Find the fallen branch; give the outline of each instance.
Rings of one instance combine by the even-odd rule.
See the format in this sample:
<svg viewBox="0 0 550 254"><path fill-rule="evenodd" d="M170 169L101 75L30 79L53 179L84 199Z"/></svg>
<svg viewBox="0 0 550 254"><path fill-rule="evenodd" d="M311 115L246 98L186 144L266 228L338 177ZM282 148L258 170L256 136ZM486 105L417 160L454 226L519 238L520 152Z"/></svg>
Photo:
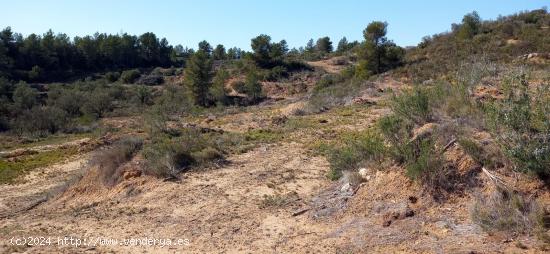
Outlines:
<svg viewBox="0 0 550 254"><path fill-rule="evenodd" d="M454 138L446 144L443 148L441 152L442 154L448 150L457 140L458 139Z"/></svg>
<svg viewBox="0 0 550 254"><path fill-rule="evenodd" d="M309 208L304 208L306 209L302 209L297 211L292 214L293 217L303 214L311 209Z"/></svg>
<svg viewBox="0 0 550 254"><path fill-rule="evenodd" d="M482 168L482 172L489 177L490 180L494 183L497 188L500 188L509 192L513 190L513 188L509 187L504 181L495 175L491 173L486 169L483 166Z"/></svg>

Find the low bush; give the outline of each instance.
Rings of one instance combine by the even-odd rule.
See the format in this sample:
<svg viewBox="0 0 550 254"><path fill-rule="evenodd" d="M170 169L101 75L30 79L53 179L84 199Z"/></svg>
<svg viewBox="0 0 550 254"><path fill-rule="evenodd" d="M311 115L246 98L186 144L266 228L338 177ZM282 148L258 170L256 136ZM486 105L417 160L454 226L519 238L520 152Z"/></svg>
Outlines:
<svg viewBox="0 0 550 254"><path fill-rule="evenodd" d="M112 82L116 82L120 77L121 76L119 72L106 72L104 76L107 81Z"/></svg>
<svg viewBox="0 0 550 254"><path fill-rule="evenodd" d="M490 104L486 107L487 120L487 124L505 153L514 162L516 170L523 172L528 172L536 174L546 180L550 175L550 95L548 82L539 86L533 91L529 91L526 80L524 75L519 74L508 77L504 83L504 99Z"/></svg>
<svg viewBox="0 0 550 254"><path fill-rule="evenodd" d="M147 145L144 150L144 157L147 162L145 173L159 177L174 177L180 172L191 169L193 167L204 167L216 162L222 161L224 156L222 151L225 145L222 138L218 139L211 134L202 133L198 130L194 129L184 129L174 137L166 136L154 139L151 144Z"/></svg>
<svg viewBox="0 0 550 254"><path fill-rule="evenodd" d="M377 133L372 130L367 130L362 132L352 133L344 136L342 140L332 145L332 147L325 152L330 165L331 170L329 173L329 179L336 180L342 176L342 171L351 170L357 170L358 168L366 166L366 164L378 164L381 162L386 151L383 138Z"/></svg>
<svg viewBox="0 0 550 254"><path fill-rule="evenodd" d="M139 70L135 69L131 70L129 70L123 71L121 75L120 76L120 80L124 83L131 84L135 82L140 76L141 74Z"/></svg>
<svg viewBox="0 0 550 254"><path fill-rule="evenodd" d="M38 106L25 111L15 119L15 122L13 128L17 133L22 134L26 134L42 136L55 133L64 129L67 125L68 117L66 113L62 110L56 107L40 107Z"/></svg>
<svg viewBox="0 0 550 254"><path fill-rule="evenodd" d="M426 123L430 121L432 117L432 109L430 106L430 95L429 90L425 88L416 87L411 91L405 91L402 95L398 96L394 95L391 106L393 111L398 115L402 117L410 120L418 124Z"/></svg>
<svg viewBox="0 0 550 254"><path fill-rule="evenodd" d="M548 242L549 236L546 231L550 225L550 218L538 204L533 200L524 197L518 193L513 193L505 191L495 191L487 196L478 196L470 210L470 214L474 222L479 225L485 230L490 232L501 231L517 234L530 233L534 233Z"/></svg>
<svg viewBox="0 0 550 254"><path fill-rule="evenodd" d="M143 140L138 138L125 138L115 143L111 148L100 151L92 158L91 165L97 165L100 179L106 186L112 186L119 182L122 172L118 170L121 165L132 159L135 154L141 150L143 142Z"/></svg>
<svg viewBox="0 0 550 254"><path fill-rule="evenodd" d="M163 83L164 83L164 79L161 75L157 75L152 74L148 75L142 76L134 83L141 85L145 85L150 86L159 85Z"/></svg>

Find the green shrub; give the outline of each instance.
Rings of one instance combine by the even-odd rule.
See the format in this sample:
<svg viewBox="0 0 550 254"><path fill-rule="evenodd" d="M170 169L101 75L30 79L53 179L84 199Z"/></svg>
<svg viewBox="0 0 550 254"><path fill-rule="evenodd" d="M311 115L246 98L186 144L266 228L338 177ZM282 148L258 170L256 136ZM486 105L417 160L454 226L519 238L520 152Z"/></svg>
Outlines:
<svg viewBox="0 0 550 254"><path fill-rule="evenodd" d="M120 80L124 83L131 84L135 82L140 76L141 74L139 70L135 69L131 70L129 70L123 71L121 75L120 76Z"/></svg>
<svg viewBox="0 0 550 254"><path fill-rule="evenodd" d="M144 149L144 157L147 162L145 173L159 177L173 177L183 171L193 168L200 168L205 167L215 162L222 161L224 157L223 150L228 148L226 147L234 144L225 143L229 140L224 138L224 134L217 134L201 133L200 130L192 129L183 129L173 137L164 135L164 136L153 139L151 144L147 145Z"/></svg>
<svg viewBox="0 0 550 254"><path fill-rule="evenodd" d="M120 77L121 76L119 72L106 72L104 76L107 81L112 82L116 82Z"/></svg>
<svg viewBox="0 0 550 254"><path fill-rule="evenodd" d="M411 91L405 91L402 95L394 96L392 102L391 106L393 111L397 114L402 117L410 120L418 124L420 124L431 121L432 115L432 109L430 106L430 94L428 89L416 87Z"/></svg>
<svg viewBox="0 0 550 254"><path fill-rule="evenodd" d="M15 90L14 90L12 99L14 102L15 107L20 110L23 110L30 109L36 105L38 105L38 91L35 89L30 87L27 83L23 82L19 82L16 86Z"/></svg>
<svg viewBox="0 0 550 254"><path fill-rule="evenodd" d="M253 102L256 102L265 96L263 92L262 86L260 82L259 83L258 78L256 74L252 72L251 72L247 75L245 85L245 92L250 100Z"/></svg>
<svg viewBox="0 0 550 254"><path fill-rule="evenodd" d="M61 109L65 111L68 115L73 117L81 115L82 111L81 110L82 102L87 100L85 94L79 91L72 89L61 88L56 90L49 92L48 97L48 106L54 106Z"/></svg>
<svg viewBox="0 0 550 254"><path fill-rule="evenodd" d="M426 138L426 139L414 141L407 145L407 151L405 155L406 163L406 172L409 177L413 179L424 180L429 180L431 176L438 173L443 167L443 159L440 152L435 147L435 141L430 138Z"/></svg>
<svg viewBox="0 0 550 254"><path fill-rule="evenodd" d="M327 155L331 170L328 177L334 180L338 178L342 175L341 171L351 170L355 170L365 165L364 164L376 162L381 162L386 151L383 138L377 133L371 130L368 130L350 134L342 138L341 144L335 144L331 150L327 151Z"/></svg>
<svg viewBox="0 0 550 254"><path fill-rule="evenodd" d="M25 111L15 119L15 122L13 128L15 130L20 134L26 134L39 135L41 136L55 133L64 129L67 125L68 118L66 113L62 110L58 108L54 107L36 107Z"/></svg>
<svg viewBox="0 0 550 254"><path fill-rule="evenodd" d="M88 97L82 106L82 113L90 115L99 118L103 117L105 113L110 111L114 108L112 103L113 99L107 91L100 89L96 89Z"/></svg>
<svg viewBox="0 0 550 254"><path fill-rule="evenodd" d="M384 137L391 145L389 151L393 158L397 161L401 163L405 162L406 158L405 157L406 153L408 150L407 146L410 138L410 134L412 130L413 126L411 122L405 119L394 114L382 117L377 123L378 128Z"/></svg>
<svg viewBox="0 0 550 254"><path fill-rule="evenodd" d="M534 91L529 91L527 85L526 80L524 75L513 75L504 81L505 99L495 102L486 107L487 119L487 124L506 154L511 158L515 165L516 170L534 173L544 178L550 176L550 95L548 82L540 86Z"/></svg>

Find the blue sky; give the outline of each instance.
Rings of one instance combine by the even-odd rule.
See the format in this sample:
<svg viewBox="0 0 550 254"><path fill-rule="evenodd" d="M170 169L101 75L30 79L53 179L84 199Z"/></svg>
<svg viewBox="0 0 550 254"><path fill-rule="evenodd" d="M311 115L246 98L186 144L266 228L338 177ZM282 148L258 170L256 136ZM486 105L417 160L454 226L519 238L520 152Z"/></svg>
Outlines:
<svg viewBox="0 0 550 254"><path fill-rule="evenodd" d="M237 46L249 51L250 39L262 33L270 35L276 41L286 39L290 47L304 46L309 39L329 36L335 45L340 38L345 36L350 40L361 40L363 30L370 21L380 20L389 22L388 37L401 46L416 45L423 36L450 30L450 23L458 23L464 14L476 10L483 19L495 19L499 14L506 15L525 10L537 9L550 4L549 0L488 0L442 1L430 0L423 1L387 0L383 1L349 0L233 0L157 1L133 0L17 0L0 0L3 11L0 17L0 27L11 26L14 31L27 35L31 33L41 34L51 28L55 32L63 32L71 37L92 34L96 32L141 34L150 31L161 37L166 37L171 44L180 44L194 48L200 40L208 40L212 45L223 44L227 47Z"/></svg>

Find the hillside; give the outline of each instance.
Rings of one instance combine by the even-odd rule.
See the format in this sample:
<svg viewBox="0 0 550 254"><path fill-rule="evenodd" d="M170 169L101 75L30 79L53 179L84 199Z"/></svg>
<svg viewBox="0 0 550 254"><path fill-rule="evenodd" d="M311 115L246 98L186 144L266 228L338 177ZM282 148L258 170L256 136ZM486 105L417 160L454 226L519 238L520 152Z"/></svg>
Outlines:
<svg viewBox="0 0 550 254"><path fill-rule="evenodd" d="M332 52L321 37L315 47L299 51L287 50L286 41L274 42L265 34L251 39L252 52L240 52L242 58L224 57L209 45L185 58L185 68L165 67L99 71L93 75L67 83L21 82L13 77L1 79L0 156L0 251L7 253L143 253L181 253L547 253L550 249L550 43L550 15L544 10L535 10L484 22L474 13L466 14L462 23L453 25L451 31L426 38L418 47L403 49L386 37L387 22L372 22L364 31L365 40ZM10 240L26 237L52 237L52 244L13 244ZM163 239L153 245L122 241L148 238ZM63 237L72 237L82 242L58 244Z"/></svg>

